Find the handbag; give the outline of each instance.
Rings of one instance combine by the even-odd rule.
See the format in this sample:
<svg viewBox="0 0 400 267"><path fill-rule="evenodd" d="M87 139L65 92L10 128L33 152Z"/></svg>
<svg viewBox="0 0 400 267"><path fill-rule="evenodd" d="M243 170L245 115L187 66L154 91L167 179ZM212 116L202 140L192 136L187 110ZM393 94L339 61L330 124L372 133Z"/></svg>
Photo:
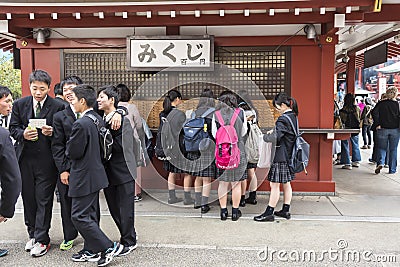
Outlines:
<svg viewBox="0 0 400 267"><path fill-rule="evenodd" d="M259 159L257 165L258 168L270 168L272 159L272 143L270 142L266 142L263 140L263 136L262 135L258 138L260 138L258 146L259 146Z"/></svg>
<svg viewBox="0 0 400 267"><path fill-rule="evenodd" d="M340 117L340 113L339 111L340 109L336 101L334 100L335 107L334 108L334 123L333 128L336 129L344 129L344 125Z"/></svg>

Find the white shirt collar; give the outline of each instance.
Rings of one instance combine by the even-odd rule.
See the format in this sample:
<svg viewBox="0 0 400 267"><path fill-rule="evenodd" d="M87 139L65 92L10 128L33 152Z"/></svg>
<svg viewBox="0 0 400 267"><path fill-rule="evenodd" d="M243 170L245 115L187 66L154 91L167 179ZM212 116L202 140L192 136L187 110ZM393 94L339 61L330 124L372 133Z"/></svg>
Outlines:
<svg viewBox="0 0 400 267"><path fill-rule="evenodd" d="M33 97L33 108L35 109L37 105L38 101ZM44 99L41 101L40 102L41 107L43 107L43 105L47 98L47 94Z"/></svg>
<svg viewBox="0 0 400 267"><path fill-rule="evenodd" d="M93 110L93 108L90 108L81 113L81 117L82 117L89 111Z"/></svg>

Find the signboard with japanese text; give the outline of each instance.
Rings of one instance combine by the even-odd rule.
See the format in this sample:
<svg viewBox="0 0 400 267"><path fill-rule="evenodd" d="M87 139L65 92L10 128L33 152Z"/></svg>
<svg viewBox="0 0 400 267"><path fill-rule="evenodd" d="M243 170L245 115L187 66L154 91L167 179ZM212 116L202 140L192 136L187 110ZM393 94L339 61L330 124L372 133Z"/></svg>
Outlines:
<svg viewBox="0 0 400 267"><path fill-rule="evenodd" d="M164 69L175 71L213 71L214 49L214 40L212 36L128 36L127 41L128 52L127 55L128 68L137 71L156 71Z"/></svg>

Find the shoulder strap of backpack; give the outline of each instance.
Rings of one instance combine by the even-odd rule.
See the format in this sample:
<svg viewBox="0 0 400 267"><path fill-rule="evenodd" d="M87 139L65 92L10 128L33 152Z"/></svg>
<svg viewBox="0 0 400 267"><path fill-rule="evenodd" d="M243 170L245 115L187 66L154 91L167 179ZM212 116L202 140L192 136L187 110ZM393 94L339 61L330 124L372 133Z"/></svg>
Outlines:
<svg viewBox="0 0 400 267"><path fill-rule="evenodd" d="M299 132L298 121L296 117L297 123L297 129L294 125L290 117L286 114L281 114L286 118L287 118L291 126L294 131L294 134L295 132L296 136L299 136Z"/></svg>
<svg viewBox="0 0 400 267"><path fill-rule="evenodd" d="M201 118L205 118L206 117L210 114L215 111L215 108L210 107L210 108L205 111L201 116Z"/></svg>
<svg viewBox="0 0 400 267"><path fill-rule="evenodd" d="M222 127L223 125L224 127L224 121L221 115L221 114L220 110L219 110L215 112L215 116L217 117L218 121Z"/></svg>
<svg viewBox="0 0 400 267"><path fill-rule="evenodd" d="M93 122L96 126L98 130L99 128L99 122L97 118L91 114L85 114L85 116L89 117Z"/></svg>
<svg viewBox="0 0 400 267"><path fill-rule="evenodd" d="M240 109L238 108L236 109L235 110L235 111L231 119L230 124L231 126L235 126L234 125L238 116L240 112Z"/></svg>

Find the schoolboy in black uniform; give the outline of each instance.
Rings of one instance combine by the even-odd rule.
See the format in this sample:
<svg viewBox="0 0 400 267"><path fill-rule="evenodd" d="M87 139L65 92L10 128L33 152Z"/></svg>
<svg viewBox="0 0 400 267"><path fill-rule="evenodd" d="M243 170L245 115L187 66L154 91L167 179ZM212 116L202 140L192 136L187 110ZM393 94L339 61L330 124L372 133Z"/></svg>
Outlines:
<svg viewBox="0 0 400 267"><path fill-rule="evenodd" d="M116 242L112 242L104 233L100 228L97 221L99 194L100 190L108 186L108 180L101 160L100 151L99 133L97 127L91 119L85 114L90 114L98 119L100 125L104 126L102 119L93 109L96 99L95 89L85 84L76 86L73 90L75 96L72 102L76 112L81 113L82 117L75 122L72 129L71 136L67 144L66 152L71 161L69 181L69 195L72 199L72 204L71 213L72 221L85 241L84 247L93 253L88 255L86 249L79 252L83 259L96 259L99 252L101 257L98 260L98 266L106 266L120 252L121 246Z"/></svg>

